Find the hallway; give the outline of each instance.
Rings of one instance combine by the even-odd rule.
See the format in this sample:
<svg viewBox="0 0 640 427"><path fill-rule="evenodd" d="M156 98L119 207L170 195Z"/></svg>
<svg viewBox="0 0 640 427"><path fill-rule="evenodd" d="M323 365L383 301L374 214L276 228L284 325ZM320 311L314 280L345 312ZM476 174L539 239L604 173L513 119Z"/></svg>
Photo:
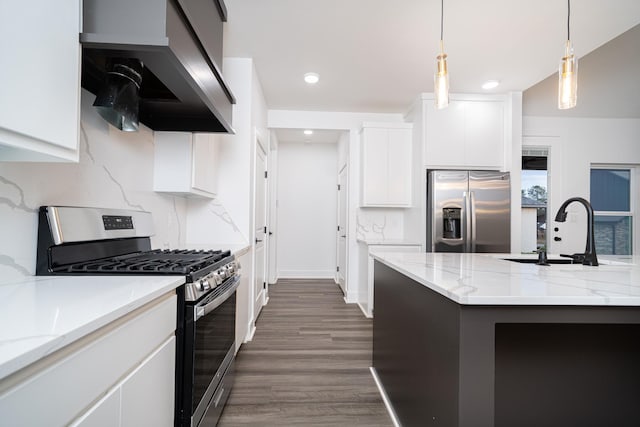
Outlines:
<svg viewBox="0 0 640 427"><path fill-rule="evenodd" d="M243 426L393 426L369 370L371 363L372 321L366 318L356 305L346 304L338 287L332 280L302 280L288 279L271 286L269 292L270 301L263 309L257 323L257 329L253 341L243 345L236 358L236 377L233 389L219 423L219 427Z"/></svg>

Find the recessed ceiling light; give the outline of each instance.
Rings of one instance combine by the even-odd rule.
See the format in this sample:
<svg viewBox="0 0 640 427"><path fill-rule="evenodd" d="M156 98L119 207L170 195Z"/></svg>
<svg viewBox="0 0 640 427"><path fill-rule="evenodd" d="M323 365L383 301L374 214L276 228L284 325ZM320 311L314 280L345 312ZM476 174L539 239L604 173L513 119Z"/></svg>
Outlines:
<svg viewBox="0 0 640 427"><path fill-rule="evenodd" d="M304 135L311 135L313 134L313 130L304 130Z"/></svg>
<svg viewBox="0 0 640 427"><path fill-rule="evenodd" d="M485 90L488 90L496 88L500 83L496 80L489 80L482 84L482 88Z"/></svg>
<svg viewBox="0 0 640 427"><path fill-rule="evenodd" d="M304 75L304 79L306 83L311 84L316 84L319 80L319 76L317 73L309 72Z"/></svg>

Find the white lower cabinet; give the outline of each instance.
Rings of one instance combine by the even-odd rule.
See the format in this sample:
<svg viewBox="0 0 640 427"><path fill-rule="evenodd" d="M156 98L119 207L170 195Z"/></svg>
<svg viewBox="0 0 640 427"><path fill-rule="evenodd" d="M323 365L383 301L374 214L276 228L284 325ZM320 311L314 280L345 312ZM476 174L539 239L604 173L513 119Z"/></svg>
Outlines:
<svg viewBox="0 0 640 427"><path fill-rule="evenodd" d="M175 339L173 335L163 346L140 365L137 370L128 377L122 384L121 399L121 427L137 427L147 425L157 427L170 427L174 425L174 413L175 351Z"/></svg>
<svg viewBox="0 0 640 427"><path fill-rule="evenodd" d="M100 400L76 421L69 427L112 427L120 425L121 387L118 387L113 389L104 397Z"/></svg>
<svg viewBox="0 0 640 427"><path fill-rule="evenodd" d="M20 426L106 426L113 427L138 425L173 426L175 363L175 335L177 304L176 296L173 292L159 298L46 357L14 374L12 378L0 384L0 412L3 425Z"/></svg>
<svg viewBox="0 0 640 427"><path fill-rule="evenodd" d="M75 427L134 427L144 426L171 427L174 423L174 393L175 337L170 337L162 346L144 361L129 375L76 421L70 426Z"/></svg>
<svg viewBox="0 0 640 427"><path fill-rule="evenodd" d="M418 244L368 244L360 242L367 247L367 251L360 251L360 273L365 275L366 280L365 285L366 293L364 293L366 300L360 303L362 309L367 317L373 317L374 295L374 259L372 255L377 252L420 252L422 247Z"/></svg>

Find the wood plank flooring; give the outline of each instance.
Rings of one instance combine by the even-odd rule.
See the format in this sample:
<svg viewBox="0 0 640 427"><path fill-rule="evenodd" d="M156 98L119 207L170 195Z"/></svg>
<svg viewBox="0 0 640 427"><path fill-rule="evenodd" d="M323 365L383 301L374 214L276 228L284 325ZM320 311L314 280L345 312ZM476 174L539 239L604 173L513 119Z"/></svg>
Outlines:
<svg viewBox="0 0 640 427"><path fill-rule="evenodd" d="M332 280L288 280L279 281L269 289L269 304L264 307L256 325L256 332L253 341L243 344L237 356L235 384L219 423L219 427L242 426L346 426L389 427L393 426L370 373L372 342L372 321L365 318L358 306L344 303L342 292Z"/></svg>

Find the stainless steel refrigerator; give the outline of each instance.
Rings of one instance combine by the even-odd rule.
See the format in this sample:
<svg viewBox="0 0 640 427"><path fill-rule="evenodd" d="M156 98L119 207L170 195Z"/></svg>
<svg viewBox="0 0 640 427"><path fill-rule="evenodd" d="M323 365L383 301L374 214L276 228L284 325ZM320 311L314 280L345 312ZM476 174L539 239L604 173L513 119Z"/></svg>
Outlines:
<svg viewBox="0 0 640 427"><path fill-rule="evenodd" d="M510 177L508 172L433 170L427 174L427 252L459 252L510 253Z"/></svg>

